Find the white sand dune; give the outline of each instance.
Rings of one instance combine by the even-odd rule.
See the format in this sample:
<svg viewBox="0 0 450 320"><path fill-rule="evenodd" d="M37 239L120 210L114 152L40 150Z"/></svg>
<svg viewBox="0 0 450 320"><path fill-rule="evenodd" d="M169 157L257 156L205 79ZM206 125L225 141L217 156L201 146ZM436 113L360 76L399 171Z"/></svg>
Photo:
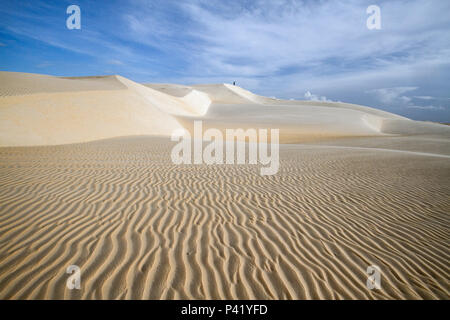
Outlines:
<svg viewBox="0 0 450 320"><path fill-rule="evenodd" d="M18 73L0 72L0 260L0 299L402 299L450 299L450 253L448 249L450 198L450 128L443 125L415 121L373 108L342 103L279 100L258 96L241 88L225 84L187 86L164 84L140 84L118 76L66 78ZM280 170L275 176L261 176L256 165L174 165L169 157L173 144L167 137L177 128L190 128L195 119L204 121L204 127L231 128L279 128L281 140L280 151ZM81 270L81 290L69 290L66 286L68 265L78 265ZM381 268L381 290L368 290L366 268L374 264Z"/></svg>
<svg viewBox="0 0 450 320"><path fill-rule="evenodd" d="M154 95L158 98L153 98L151 90L119 76L100 77L80 79L64 79L47 76L20 74L1 72L0 77L0 146L21 146L62 144L89 141L117 136L149 134L158 135L170 135L173 130L180 127L179 123L171 116L161 109L162 103L166 109L170 107L176 108L176 104L170 96L163 95L155 90ZM28 87L22 88L23 83ZM24 82L20 81L23 76ZM89 88L91 82L93 86Z"/></svg>
<svg viewBox="0 0 450 320"><path fill-rule="evenodd" d="M205 113L200 116L192 115L185 115L176 118L182 125L192 131L192 120L202 120L205 128L276 128L280 128L280 141L286 143L294 143L344 137L399 135L439 135L450 139L450 127L445 125L411 120L401 116L373 108L351 104L342 103L307 101L297 101L274 99L256 95L237 86L226 84L221 84L186 86L164 84L166 85L148 85L155 89L174 96L179 97L198 91L208 95L210 102Z"/></svg>
<svg viewBox="0 0 450 320"><path fill-rule="evenodd" d="M336 137L361 136L377 136L387 134L439 134L450 137L450 127L442 125L414 121L386 112L362 106L340 103L277 100L256 95L239 87L226 84L185 86L177 85L142 85L119 76L64 78L22 73L0 72L0 146L17 146L50 145L83 142L120 136L139 135L156 135L169 136L175 129L183 127L190 128L193 120L203 120L206 128L210 127L225 128L257 128L262 127L279 128L281 142L292 143Z"/></svg>

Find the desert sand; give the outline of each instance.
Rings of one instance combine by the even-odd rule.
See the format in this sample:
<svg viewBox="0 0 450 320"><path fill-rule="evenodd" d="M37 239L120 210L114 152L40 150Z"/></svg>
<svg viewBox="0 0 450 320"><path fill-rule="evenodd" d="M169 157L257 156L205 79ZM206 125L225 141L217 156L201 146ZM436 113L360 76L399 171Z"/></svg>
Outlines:
<svg viewBox="0 0 450 320"><path fill-rule="evenodd" d="M140 84L119 76L68 78L0 71L0 299L449 299L450 126L416 121L376 109L344 103L280 100L263 97L229 84L200 85ZM274 176L260 176L258 165L176 165L171 162L170 151L174 144L168 137L177 128L191 129L193 120L202 120L206 128L280 128L280 169ZM66 286L68 265L78 265L81 270L81 289L69 290ZM366 286L368 265L378 265L381 271L381 289L369 290Z"/></svg>

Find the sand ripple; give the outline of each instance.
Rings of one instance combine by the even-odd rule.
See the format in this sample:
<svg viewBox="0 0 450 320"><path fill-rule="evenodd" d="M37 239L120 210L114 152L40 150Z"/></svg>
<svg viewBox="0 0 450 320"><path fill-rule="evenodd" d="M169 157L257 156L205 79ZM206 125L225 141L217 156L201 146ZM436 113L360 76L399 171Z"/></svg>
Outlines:
<svg viewBox="0 0 450 320"><path fill-rule="evenodd" d="M449 299L449 259L450 159L391 152L298 146L282 147L280 172L276 175L261 177L257 166L175 166L170 161L170 146L165 139L135 137L108 140L76 145L0 149L0 299L64 298L69 299L184 299L356 299ZM366 289L366 267L377 264L382 270L382 291ZM81 290L67 290L65 269L73 263L81 267Z"/></svg>

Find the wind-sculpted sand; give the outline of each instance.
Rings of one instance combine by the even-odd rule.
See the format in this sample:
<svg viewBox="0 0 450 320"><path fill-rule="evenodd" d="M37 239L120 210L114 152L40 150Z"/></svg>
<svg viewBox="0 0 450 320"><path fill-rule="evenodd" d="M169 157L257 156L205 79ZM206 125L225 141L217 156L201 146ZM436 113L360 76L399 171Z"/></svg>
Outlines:
<svg viewBox="0 0 450 320"><path fill-rule="evenodd" d="M165 84L140 84L119 76L65 78L0 71L0 299L449 299L450 151L450 126L416 121L383 111L353 104L309 101L291 101L266 98L229 84L184 86ZM185 128L190 130L195 120L201 120L204 128L275 128L280 130L280 165L276 175L260 176L260 165L176 165L171 160L172 143L168 137L176 129ZM377 265L381 272L381 289L370 290L366 285L367 267ZM82 288L70 290L65 284L70 275L65 270L72 265L80 266Z"/></svg>
<svg viewBox="0 0 450 320"><path fill-rule="evenodd" d="M257 166L243 165L173 165L170 160L171 143L167 138L127 137L73 145L0 149L0 297L4 299L71 298L106 299L202 299L356 299L449 299L449 251L448 246L450 198L450 158L389 151L290 145L280 146L280 172L272 176L260 176ZM81 290L66 289L66 268L73 263L81 268ZM382 270L381 290L368 290L366 268L374 263Z"/></svg>
<svg viewBox="0 0 450 320"><path fill-rule="evenodd" d="M348 137L378 137L393 134L421 135L434 134L450 140L450 127L445 125L414 121L394 114L372 108L352 104L311 101L297 101L273 99L256 95L239 87L227 84L215 84L188 86L164 84L140 84L120 76L62 78L35 74L0 72L0 146L27 146L52 145L85 142L122 136L143 135L169 136L177 129L183 128L190 129L194 120L202 120L205 128L231 129L236 128L280 128L280 143L298 143Z"/></svg>

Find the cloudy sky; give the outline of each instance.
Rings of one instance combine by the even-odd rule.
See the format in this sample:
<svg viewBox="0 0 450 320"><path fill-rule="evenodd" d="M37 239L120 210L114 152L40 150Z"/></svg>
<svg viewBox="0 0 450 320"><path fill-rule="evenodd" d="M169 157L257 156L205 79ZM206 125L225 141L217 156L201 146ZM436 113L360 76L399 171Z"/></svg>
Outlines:
<svg viewBox="0 0 450 320"><path fill-rule="evenodd" d="M33 0L10 1L0 0L0 70L38 73L65 76L119 74L139 82L206 83L228 83L235 81L239 85L256 93L280 98L340 101L366 105L397 113L414 119L450 122L450 0L329 0L217 0L165 0L97 1ZM81 8L81 30L70 30L66 28L67 6L75 4ZM366 25L368 7L374 4L381 8L381 30L369 30Z"/></svg>

